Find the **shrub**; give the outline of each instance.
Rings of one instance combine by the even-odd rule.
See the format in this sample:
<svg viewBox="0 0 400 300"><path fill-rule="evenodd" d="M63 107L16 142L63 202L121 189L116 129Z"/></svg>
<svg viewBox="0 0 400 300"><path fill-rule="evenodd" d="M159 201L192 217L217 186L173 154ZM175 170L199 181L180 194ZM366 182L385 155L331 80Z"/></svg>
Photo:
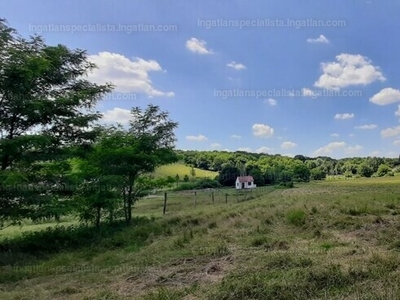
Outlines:
<svg viewBox="0 0 400 300"><path fill-rule="evenodd" d="M306 214L303 210L299 209L295 209L289 211L286 216L288 222L293 225L296 226L301 226L305 224L306 218Z"/></svg>

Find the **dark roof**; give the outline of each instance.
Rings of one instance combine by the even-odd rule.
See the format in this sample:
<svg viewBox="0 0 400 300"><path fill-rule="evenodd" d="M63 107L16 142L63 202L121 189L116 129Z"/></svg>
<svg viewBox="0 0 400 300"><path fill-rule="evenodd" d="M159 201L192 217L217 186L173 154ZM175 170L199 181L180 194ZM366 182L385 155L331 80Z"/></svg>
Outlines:
<svg viewBox="0 0 400 300"><path fill-rule="evenodd" d="M253 182L254 180L252 176L240 176L236 178L238 179L240 183L249 182Z"/></svg>

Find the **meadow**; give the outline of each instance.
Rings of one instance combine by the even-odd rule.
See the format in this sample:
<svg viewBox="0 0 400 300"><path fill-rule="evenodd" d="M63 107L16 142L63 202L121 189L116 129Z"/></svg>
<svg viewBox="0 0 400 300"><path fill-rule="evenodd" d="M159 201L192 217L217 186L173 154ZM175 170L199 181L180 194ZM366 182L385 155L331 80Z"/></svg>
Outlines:
<svg viewBox="0 0 400 300"><path fill-rule="evenodd" d="M400 177L395 177L346 180L328 180L295 185L293 189L279 189L269 188L237 201L234 191L228 190L228 203L225 204L224 191L215 194L214 204L210 198L210 191L199 194L195 208L193 193L187 192L169 193L167 212L162 214L163 194L140 200L134 210L135 223L132 227L118 226L100 228L95 239L90 230L79 228L65 238L63 229L43 230L47 226L69 226L75 222L71 219L63 219L60 224L27 224L21 229L28 233L21 237L19 227L10 227L0 232L0 299L170 299L400 299Z"/></svg>

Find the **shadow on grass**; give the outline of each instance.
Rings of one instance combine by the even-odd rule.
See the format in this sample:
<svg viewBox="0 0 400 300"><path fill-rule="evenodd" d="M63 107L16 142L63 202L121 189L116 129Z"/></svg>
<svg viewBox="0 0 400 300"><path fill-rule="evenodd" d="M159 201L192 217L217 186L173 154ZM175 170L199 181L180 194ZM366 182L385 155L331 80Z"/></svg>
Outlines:
<svg viewBox="0 0 400 300"><path fill-rule="evenodd" d="M98 228L90 226L78 225L49 227L43 230L31 232L24 232L17 236L0 241L0 267L9 266L22 266L30 264L35 261L50 258L52 254L87 249L94 253L100 253L107 250L128 247L131 249L138 249L145 245L146 241L150 235L154 236L166 234L170 233L170 228L164 224L153 219L145 217L138 217L133 219L132 225L128 226L123 222L117 222L111 225L103 224Z"/></svg>

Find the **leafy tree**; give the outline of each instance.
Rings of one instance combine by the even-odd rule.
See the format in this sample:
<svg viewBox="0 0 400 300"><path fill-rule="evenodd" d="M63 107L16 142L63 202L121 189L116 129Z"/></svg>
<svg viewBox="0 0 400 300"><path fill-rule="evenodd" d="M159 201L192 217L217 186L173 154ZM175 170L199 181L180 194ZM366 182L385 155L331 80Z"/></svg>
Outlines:
<svg viewBox="0 0 400 300"><path fill-rule="evenodd" d="M360 164L357 170L357 174L364 177L371 177L374 172L372 168L368 163L364 162L365 163Z"/></svg>
<svg viewBox="0 0 400 300"><path fill-rule="evenodd" d="M9 27L4 20L0 20L0 173L2 189L7 191L0 194L0 224L6 220L17 220L24 218L38 219L59 214L58 194L51 190L55 179L59 177L60 169L54 168L50 170L46 162L60 162L73 155L71 149L88 149L99 131L87 129L102 116L93 110L97 102L112 89L112 85L95 85L84 78L95 66L89 62L85 50L71 50L62 45L52 46L46 45L42 38L37 36L26 39L20 37L16 31ZM45 193L31 187L46 186ZM42 173L47 168L46 174Z"/></svg>
<svg viewBox="0 0 400 300"><path fill-rule="evenodd" d="M192 166L190 173L193 178L196 176L196 172L194 168Z"/></svg>
<svg viewBox="0 0 400 300"><path fill-rule="evenodd" d="M326 178L326 174L321 167L318 167L311 169L310 173L312 174L310 175L313 180L321 180Z"/></svg>
<svg viewBox="0 0 400 300"><path fill-rule="evenodd" d="M110 176L118 178L119 186L123 199L123 205L126 222L130 225L132 218L132 208L136 201L147 194L154 184L147 175L153 172L158 167L162 165L172 163L177 161L177 157L174 151L175 137L173 130L179 125L169 119L168 113L160 111L159 107L150 104L144 111L138 107L131 109L132 119L129 129L125 129L120 126L116 127L111 126L104 131L94 149L94 160L97 167L103 176Z"/></svg>
<svg viewBox="0 0 400 300"><path fill-rule="evenodd" d="M377 173L377 175L381 177L382 176L384 176L390 172L391 170L389 166L385 164L381 164L378 168Z"/></svg>
<svg viewBox="0 0 400 300"><path fill-rule="evenodd" d="M237 167L233 165L228 163L229 164L224 164L221 171L220 172L218 177L218 181L221 185L226 186L234 186L237 176L240 176L240 171Z"/></svg>
<svg viewBox="0 0 400 300"><path fill-rule="evenodd" d="M183 180L185 181L183 182L188 182L189 181L189 177L186 173Z"/></svg>

